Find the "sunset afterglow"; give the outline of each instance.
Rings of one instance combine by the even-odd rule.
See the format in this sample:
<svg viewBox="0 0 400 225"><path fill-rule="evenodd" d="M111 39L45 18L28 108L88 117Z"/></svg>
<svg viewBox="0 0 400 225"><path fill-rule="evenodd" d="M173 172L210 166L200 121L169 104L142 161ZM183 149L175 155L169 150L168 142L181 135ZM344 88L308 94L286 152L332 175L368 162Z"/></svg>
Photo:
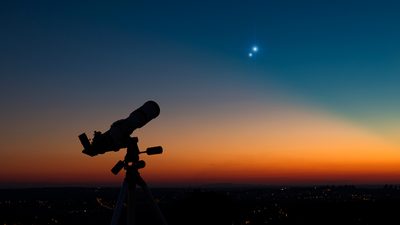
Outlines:
<svg viewBox="0 0 400 225"><path fill-rule="evenodd" d="M339 3L327 7L318 3L304 6L296 1L290 2L297 7L289 7L282 3L268 1L256 7L234 3L229 7L223 4L209 5L200 1L195 4L183 3L154 7L148 3L133 3L110 6L100 3L95 8L88 3L73 3L59 7L50 3L45 11L38 3L27 6L11 5L1 9L0 24L5 35L0 35L1 58L0 99L2 107L0 119L0 186L9 187L75 185L120 185L124 173L114 176L110 171L116 162L124 157L125 149L93 157L82 154L78 135L85 131L91 138L94 130L105 132L114 121L121 119L148 100L155 100L160 106L161 114L145 126L134 131L133 136L138 136L141 149L162 144L165 152L161 155L142 156L148 165L140 171L149 183L157 186L183 186L225 183L274 185L279 184L373 184L400 183L400 146L399 67L400 51L398 25L400 15L391 7L380 8L375 6Z"/></svg>

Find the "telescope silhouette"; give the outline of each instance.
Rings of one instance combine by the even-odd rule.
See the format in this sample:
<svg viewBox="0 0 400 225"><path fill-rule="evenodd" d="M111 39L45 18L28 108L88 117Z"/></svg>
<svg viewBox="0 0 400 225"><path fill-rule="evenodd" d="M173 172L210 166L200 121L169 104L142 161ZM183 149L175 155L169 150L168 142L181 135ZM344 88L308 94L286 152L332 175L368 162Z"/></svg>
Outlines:
<svg viewBox="0 0 400 225"><path fill-rule="evenodd" d="M140 107L131 113L127 118L119 120L113 123L108 131L102 133L98 131L94 131L94 136L92 142L90 142L86 134L82 133L79 137L79 139L84 148L83 153L91 156L95 156L110 151L118 151L122 148L126 148L128 144L130 136L135 129L140 128L147 124L148 122L157 117L160 113L160 109L157 103L153 101L148 101Z"/></svg>

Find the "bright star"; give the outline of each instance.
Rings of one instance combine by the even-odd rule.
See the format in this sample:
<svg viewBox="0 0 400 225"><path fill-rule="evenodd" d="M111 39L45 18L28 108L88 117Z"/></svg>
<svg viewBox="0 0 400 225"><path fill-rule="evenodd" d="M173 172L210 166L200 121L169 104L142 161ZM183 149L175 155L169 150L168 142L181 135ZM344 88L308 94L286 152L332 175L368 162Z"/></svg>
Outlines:
<svg viewBox="0 0 400 225"><path fill-rule="evenodd" d="M258 52L258 47L257 46L253 46L252 49L253 52Z"/></svg>
<svg viewBox="0 0 400 225"><path fill-rule="evenodd" d="M250 58L253 57L253 53L249 53L248 55Z"/></svg>

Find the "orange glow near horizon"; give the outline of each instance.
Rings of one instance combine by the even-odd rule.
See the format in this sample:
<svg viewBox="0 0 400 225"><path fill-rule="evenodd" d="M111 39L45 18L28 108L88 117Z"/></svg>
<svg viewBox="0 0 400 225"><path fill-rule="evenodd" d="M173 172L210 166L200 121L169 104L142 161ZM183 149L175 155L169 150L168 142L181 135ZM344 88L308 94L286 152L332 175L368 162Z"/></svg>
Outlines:
<svg viewBox="0 0 400 225"><path fill-rule="evenodd" d="M324 113L307 110L299 107L276 105L274 107L259 109L255 112L246 111L248 107L232 108L229 114L217 114L212 117L193 113L188 116L179 116L179 123L175 120L160 117L160 121L141 129L137 134L140 138L139 144L141 148L157 145L163 145L165 151L164 155L144 156L148 166L141 171L143 175L150 184L169 185L182 185L217 183L281 184L314 183L393 183L400 182L400 152L398 146L387 139L348 122L328 115ZM119 184L122 180L122 175L114 176L109 171L114 164L124 156L124 149L117 153L109 153L91 158L80 153L81 148L77 138L66 141L60 136L54 136L47 142L39 137L36 143L29 143L32 149L39 149L34 151L25 151L25 154L15 154L29 147L21 143L8 156L0 159L3 169L0 173L2 183L55 184L87 185L94 184Z"/></svg>
<svg viewBox="0 0 400 225"><path fill-rule="evenodd" d="M1 5L0 36L1 61L0 72L0 187L57 186L103 186L120 185L123 179L123 172L115 177L110 170L125 154L125 149L93 157L82 154L82 147L78 137L84 131L90 139L95 131L107 132L113 122L128 117L131 112L152 99L160 105L160 115L131 135L138 137L140 150L160 145L165 149L163 155L143 156L147 166L140 171L151 186L182 186L216 184L220 183L273 185L288 184L400 184L400 94L399 83L400 33L398 28L400 0L394 3L351 1L333 1L328 4L323 1L306 3L273 1L225 1L214 4L162 1L158 3L129 1L119 4L60 1L38 4L22 4L16 1ZM252 49L257 45L257 55Z"/></svg>

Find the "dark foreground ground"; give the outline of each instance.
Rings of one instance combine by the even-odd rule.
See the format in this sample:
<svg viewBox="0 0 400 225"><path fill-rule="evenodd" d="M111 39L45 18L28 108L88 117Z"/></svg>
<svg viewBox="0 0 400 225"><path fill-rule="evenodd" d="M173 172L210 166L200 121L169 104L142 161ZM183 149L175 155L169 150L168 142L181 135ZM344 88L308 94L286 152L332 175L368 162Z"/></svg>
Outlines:
<svg viewBox="0 0 400 225"><path fill-rule="evenodd" d="M400 224L400 186L366 187L342 186L321 186L319 187L289 187L243 188L212 188L186 189L180 188L152 189L154 196L170 225L209 225L216 224L220 225L259 224L389 224ZM119 192L118 188L39 188L35 189L6 189L0 190L0 225L19 224L34 224L103 225L110 224L112 209L115 203ZM137 194L137 224L159 224L156 216L140 190Z"/></svg>

